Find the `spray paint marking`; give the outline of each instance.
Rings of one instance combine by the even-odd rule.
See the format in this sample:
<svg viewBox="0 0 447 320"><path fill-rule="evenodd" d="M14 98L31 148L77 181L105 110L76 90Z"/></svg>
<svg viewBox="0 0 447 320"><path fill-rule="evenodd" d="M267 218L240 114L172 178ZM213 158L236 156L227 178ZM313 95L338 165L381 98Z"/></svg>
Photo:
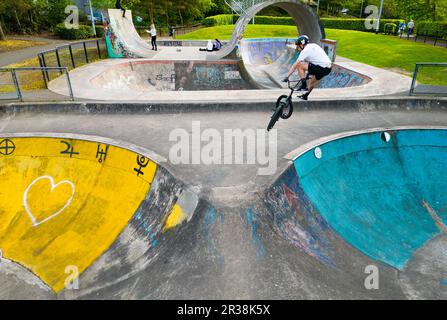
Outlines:
<svg viewBox="0 0 447 320"><path fill-rule="evenodd" d="M204 222L204 234L206 239L208 243L208 248L213 255L217 257L219 263L222 264L224 263L224 256L220 255L215 243L211 234L211 230L212 226L216 223L217 219L217 212L215 208L211 208L209 209L208 209L205 215ZM223 221L222 219L221 222Z"/></svg>
<svg viewBox="0 0 447 320"><path fill-rule="evenodd" d="M257 221L256 217L253 212L252 209L247 209L246 214L246 220L247 224L251 227L252 235L252 242L255 247L257 250L257 258L259 259L263 258L265 254L265 250L261 240L258 233L257 226Z"/></svg>
<svg viewBox="0 0 447 320"><path fill-rule="evenodd" d="M427 211L435 222L436 225L442 233L447 233L447 226L443 223L442 219L438 216L435 210L431 207L429 203L424 200L422 200L422 205Z"/></svg>

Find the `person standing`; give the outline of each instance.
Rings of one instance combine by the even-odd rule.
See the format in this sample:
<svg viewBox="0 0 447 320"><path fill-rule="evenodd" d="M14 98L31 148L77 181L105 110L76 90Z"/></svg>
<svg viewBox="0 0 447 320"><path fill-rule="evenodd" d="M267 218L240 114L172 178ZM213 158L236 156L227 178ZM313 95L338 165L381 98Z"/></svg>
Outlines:
<svg viewBox="0 0 447 320"><path fill-rule="evenodd" d="M121 5L121 0L116 0L115 8L118 9L120 9L121 10L123 14L122 15L123 18L125 18L126 9L124 9Z"/></svg>
<svg viewBox="0 0 447 320"><path fill-rule="evenodd" d="M153 50L157 51L157 47L156 38L157 34L156 29L154 24L151 24L150 28L151 42L152 46L152 50Z"/></svg>
<svg viewBox="0 0 447 320"><path fill-rule="evenodd" d="M413 33L415 25L413 19L411 19L407 26L408 30L407 37L409 38Z"/></svg>
<svg viewBox="0 0 447 320"><path fill-rule="evenodd" d="M401 21L398 28L398 33L401 38L403 34L406 27L405 21Z"/></svg>

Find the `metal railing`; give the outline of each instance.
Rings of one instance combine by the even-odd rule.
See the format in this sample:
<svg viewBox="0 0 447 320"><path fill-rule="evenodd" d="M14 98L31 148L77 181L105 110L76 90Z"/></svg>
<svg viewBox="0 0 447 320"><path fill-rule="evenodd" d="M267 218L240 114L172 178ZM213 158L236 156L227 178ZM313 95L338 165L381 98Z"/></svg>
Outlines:
<svg viewBox="0 0 447 320"><path fill-rule="evenodd" d="M424 63L417 63L415 66L410 90L409 95L432 95L447 96L447 82L445 79L447 79L447 63L431 63L428 62ZM432 68L430 67L437 68L445 68L445 77L438 77L445 80L445 84L443 83L437 83L433 84L434 80L429 81L425 80L418 84L417 78L420 73L422 68ZM440 72L436 72L437 75L441 74L443 70L438 71Z"/></svg>
<svg viewBox="0 0 447 320"><path fill-rule="evenodd" d="M260 3L266 2L266 0L224 0L226 4L232 8L235 12L239 13L243 13L245 14L248 9Z"/></svg>
<svg viewBox="0 0 447 320"><path fill-rule="evenodd" d="M9 73L13 82L11 83L2 83L0 77L0 86L8 86L13 85L15 90L15 97L8 97L4 98L0 93L0 100L17 100L24 101L24 91L22 87L17 73L23 71L39 71L42 73L44 80L48 78L48 72L55 71L61 74L65 75L67 83L68 93L72 101L74 101L74 97L71 83L68 71L68 68L64 67L20 67L16 68L0 68L0 73Z"/></svg>
<svg viewBox="0 0 447 320"><path fill-rule="evenodd" d="M101 52L101 47L104 47L103 51L105 51L106 46L104 38L86 41L76 42L56 47L56 48L45 51L38 54L39 63L41 68L66 68L70 70L82 65L87 64L94 60L93 51L97 54L98 58L101 59L107 55L105 52ZM48 88L48 83L50 80L47 70L42 71L46 87ZM79 50L74 51L75 47ZM89 51L91 51L90 57L89 55Z"/></svg>

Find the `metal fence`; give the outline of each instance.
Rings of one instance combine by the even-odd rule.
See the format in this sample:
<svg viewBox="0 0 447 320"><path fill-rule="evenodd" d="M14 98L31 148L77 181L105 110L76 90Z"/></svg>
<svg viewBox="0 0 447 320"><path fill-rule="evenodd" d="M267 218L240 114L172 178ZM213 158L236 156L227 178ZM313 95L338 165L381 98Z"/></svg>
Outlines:
<svg viewBox="0 0 447 320"><path fill-rule="evenodd" d="M61 46L42 52L38 54L39 63L41 68L57 67L58 68L66 68L69 70L76 68L94 61L107 57L106 44L104 39L98 39L86 41L76 42ZM48 82L52 80L47 71L43 71L43 78L45 82L45 85L48 89Z"/></svg>
<svg viewBox="0 0 447 320"><path fill-rule="evenodd" d="M31 95L31 100L35 101L42 100L66 100L68 95L72 101L74 101L74 97L68 70L66 67L22 67L20 68L0 68L0 100L15 100L24 101L27 94ZM26 89L20 80L20 73L27 72L29 77L29 72L40 73L47 84L46 79L48 79L50 73L55 73L59 76L65 76L67 85L65 95L61 96L42 89L30 90Z"/></svg>
<svg viewBox="0 0 447 320"><path fill-rule="evenodd" d="M409 94L412 95L428 95L443 96L447 96L447 63L416 63L413 75L412 82Z"/></svg>

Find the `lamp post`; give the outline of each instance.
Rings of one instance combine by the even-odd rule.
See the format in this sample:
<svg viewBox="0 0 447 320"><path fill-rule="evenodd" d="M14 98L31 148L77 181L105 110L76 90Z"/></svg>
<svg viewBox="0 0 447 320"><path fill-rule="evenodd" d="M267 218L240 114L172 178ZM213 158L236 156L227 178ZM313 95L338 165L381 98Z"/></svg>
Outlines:
<svg viewBox="0 0 447 320"><path fill-rule="evenodd" d="M253 16L253 20L252 23L255 24L255 16ZM252 0L252 6L254 6L255 2L254 4L254 0Z"/></svg>
<svg viewBox="0 0 447 320"><path fill-rule="evenodd" d="M93 33L96 38L97 35L95 25L94 19L92 6L91 1L92 0L88 0L89 4L90 13L92 26L93 30Z"/></svg>
<svg viewBox="0 0 447 320"><path fill-rule="evenodd" d="M381 0L380 8L379 11L379 15L376 28L376 34L378 34L380 26L380 21L382 13L383 8L383 4L384 0Z"/></svg>

